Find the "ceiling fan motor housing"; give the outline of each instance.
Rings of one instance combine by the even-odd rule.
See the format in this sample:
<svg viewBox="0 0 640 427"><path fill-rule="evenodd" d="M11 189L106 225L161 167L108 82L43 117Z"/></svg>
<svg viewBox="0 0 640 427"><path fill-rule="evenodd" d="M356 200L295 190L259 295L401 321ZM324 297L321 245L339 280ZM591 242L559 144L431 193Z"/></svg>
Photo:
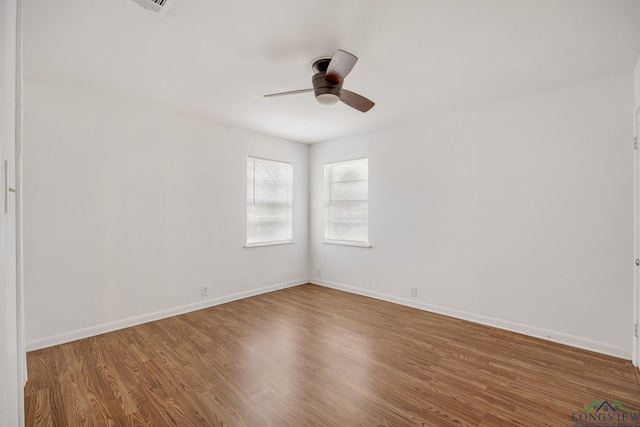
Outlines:
<svg viewBox="0 0 640 427"><path fill-rule="evenodd" d="M339 49L332 57L322 57L318 58L312 62L312 68L315 73L312 78L313 88L263 95L269 97L307 93L313 91L317 102L323 105L332 105L340 101L353 108L364 113L370 110L376 103L358 94L342 88L342 85L345 78L352 70L358 59L355 55Z"/></svg>
<svg viewBox="0 0 640 427"><path fill-rule="evenodd" d="M336 103L340 100L342 86L342 82L337 83L333 83L326 80L324 72L317 72L312 79L316 99L320 104L327 105L331 105Z"/></svg>

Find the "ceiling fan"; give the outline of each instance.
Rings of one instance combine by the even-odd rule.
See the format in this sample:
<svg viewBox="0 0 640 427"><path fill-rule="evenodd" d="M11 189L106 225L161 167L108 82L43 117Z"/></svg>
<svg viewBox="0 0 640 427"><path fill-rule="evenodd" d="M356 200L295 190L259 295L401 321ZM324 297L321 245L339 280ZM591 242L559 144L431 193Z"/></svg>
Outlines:
<svg viewBox="0 0 640 427"><path fill-rule="evenodd" d="M314 91L316 99L320 104L327 105L332 105L340 101L362 112L368 112L375 104L375 103L360 95L342 88L343 82L345 78L353 68L359 58L343 50L338 50L333 57L322 57L315 60L312 65L312 68L315 73L312 78L313 88L263 95L266 97L271 97L289 95L310 92Z"/></svg>

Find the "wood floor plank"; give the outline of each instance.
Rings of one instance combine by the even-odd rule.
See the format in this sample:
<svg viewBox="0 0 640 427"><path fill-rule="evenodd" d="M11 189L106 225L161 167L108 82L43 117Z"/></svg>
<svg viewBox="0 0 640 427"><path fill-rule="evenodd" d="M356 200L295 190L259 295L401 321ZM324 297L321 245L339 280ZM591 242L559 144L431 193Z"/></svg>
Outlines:
<svg viewBox="0 0 640 427"><path fill-rule="evenodd" d="M546 426L571 425L571 414L596 400L617 400L628 409L640 410L640 383L630 362L481 325L313 285L303 285L28 353L29 381L25 390L26 427L39 426L158 426L281 426Z"/></svg>

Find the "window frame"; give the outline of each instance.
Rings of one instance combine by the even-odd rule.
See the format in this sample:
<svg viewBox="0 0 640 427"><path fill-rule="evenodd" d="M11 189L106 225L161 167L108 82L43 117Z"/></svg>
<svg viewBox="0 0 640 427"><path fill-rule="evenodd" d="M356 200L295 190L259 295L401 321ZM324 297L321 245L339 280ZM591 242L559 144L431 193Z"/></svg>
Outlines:
<svg viewBox="0 0 640 427"><path fill-rule="evenodd" d="M371 248L369 232L369 222L368 218L369 206L369 196L368 192L369 176L369 157L359 157L352 159L334 162L324 163L324 189L325 196L324 217L324 236L323 243L325 244L349 246ZM367 161L367 232L367 241L361 241L332 239L328 238L329 222L329 210L331 206L331 185L333 182L330 176L332 173L332 167L346 164L359 162L365 160Z"/></svg>
<svg viewBox="0 0 640 427"><path fill-rule="evenodd" d="M291 244L295 243L293 234L294 230L293 205L294 207L293 186L293 177L294 173L293 168L293 163L284 161L266 158L256 156L246 155L245 168L247 167L248 162L252 160L261 162L278 164L288 166L289 177L287 190L289 195L288 216L289 220L288 225L288 238L282 240L262 241L251 243L249 241L249 217L247 209L249 197L248 193L245 194L245 243L243 247L247 248L280 245ZM255 171L254 173L254 181L253 185L254 191L254 195L253 200L255 205Z"/></svg>

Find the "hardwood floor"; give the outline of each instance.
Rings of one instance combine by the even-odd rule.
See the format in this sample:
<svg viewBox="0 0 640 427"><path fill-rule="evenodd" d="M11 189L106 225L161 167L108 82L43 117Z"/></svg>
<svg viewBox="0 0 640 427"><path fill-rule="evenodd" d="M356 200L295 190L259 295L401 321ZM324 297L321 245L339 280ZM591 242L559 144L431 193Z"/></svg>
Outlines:
<svg viewBox="0 0 640 427"><path fill-rule="evenodd" d="M573 426L572 414L598 400L617 401L628 410L640 410L640 385L630 362L414 309L312 285L304 285L29 353L25 405L27 426L436 426Z"/></svg>

